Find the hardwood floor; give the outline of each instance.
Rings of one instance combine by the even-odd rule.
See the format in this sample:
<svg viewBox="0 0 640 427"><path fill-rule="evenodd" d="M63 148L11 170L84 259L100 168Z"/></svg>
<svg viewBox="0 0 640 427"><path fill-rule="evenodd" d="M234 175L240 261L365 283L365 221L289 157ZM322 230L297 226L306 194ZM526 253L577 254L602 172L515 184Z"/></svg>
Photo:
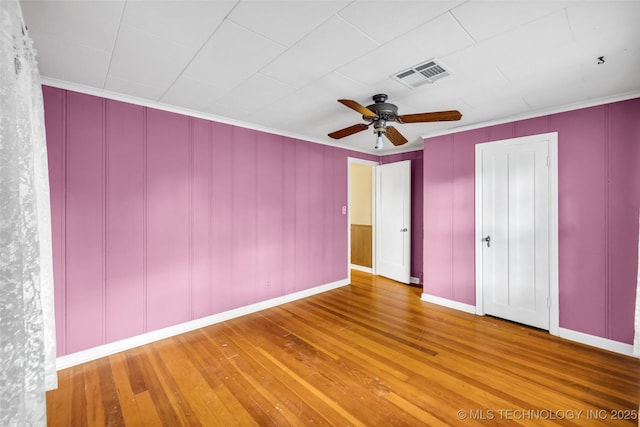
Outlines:
<svg viewBox="0 0 640 427"><path fill-rule="evenodd" d="M351 425L358 426L477 425L636 425L640 388L640 360L603 351L550 336L548 333L489 317L479 317L420 301L421 290L354 270L351 285L60 371L58 390L47 393L48 417L50 426L150 426Z"/></svg>

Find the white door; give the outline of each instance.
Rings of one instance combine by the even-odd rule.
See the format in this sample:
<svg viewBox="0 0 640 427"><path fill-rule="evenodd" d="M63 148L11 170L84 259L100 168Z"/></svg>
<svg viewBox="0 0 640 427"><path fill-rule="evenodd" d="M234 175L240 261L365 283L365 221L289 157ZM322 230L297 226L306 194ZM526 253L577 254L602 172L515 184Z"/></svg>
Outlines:
<svg viewBox="0 0 640 427"><path fill-rule="evenodd" d="M394 280L408 284L410 280L410 251L411 195L410 160L377 166L376 170L377 191L376 204L376 273Z"/></svg>
<svg viewBox="0 0 640 427"><path fill-rule="evenodd" d="M549 138L545 136L536 136L495 143L479 144L475 154L482 157L476 164L481 167L481 194L480 198L481 226L481 256L482 304L485 313L517 322L548 330L550 326L550 175Z"/></svg>

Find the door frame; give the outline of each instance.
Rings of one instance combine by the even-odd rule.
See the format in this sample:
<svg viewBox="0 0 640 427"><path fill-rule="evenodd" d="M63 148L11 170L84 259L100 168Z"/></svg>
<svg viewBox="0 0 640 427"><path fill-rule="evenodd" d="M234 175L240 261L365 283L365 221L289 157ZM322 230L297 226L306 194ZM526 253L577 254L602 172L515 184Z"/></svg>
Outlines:
<svg viewBox="0 0 640 427"><path fill-rule="evenodd" d="M347 258L348 272L348 278L351 282L351 214L351 179L350 168L352 164L363 164L371 167L372 179L371 211L372 213L372 262L371 273L375 275L376 271L376 202L377 192L376 167L381 164L378 162L351 157L347 157L348 164L347 179L347 222L348 244Z"/></svg>
<svg viewBox="0 0 640 427"><path fill-rule="evenodd" d="M482 269L483 261L482 256L483 252L482 229L482 149L490 145L501 145L505 146L526 144L533 141L539 141L546 138L549 150L548 164L549 178L549 291L549 334L559 336L559 301L558 226L558 132L546 133L476 144L475 149L475 270L476 315L484 315L483 294L483 273Z"/></svg>

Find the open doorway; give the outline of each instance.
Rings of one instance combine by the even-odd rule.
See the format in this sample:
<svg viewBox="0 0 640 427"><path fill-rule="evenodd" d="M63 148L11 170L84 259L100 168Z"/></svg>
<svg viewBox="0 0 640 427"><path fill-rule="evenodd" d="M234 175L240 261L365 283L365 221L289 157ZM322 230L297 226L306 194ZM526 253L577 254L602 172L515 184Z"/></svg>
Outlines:
<svg viewBox="0 0 640 427"><path fill-rule="evenodd" d="M348 176L349 226L348 234L349 254L349 266L353 269L384 276L403 283L409 284L413 280L410 276L411 260L411 172L410 161L401 161L380 165L371 161L349 158Z"/></svg>
<svg viewBox="0 0 640 427"><path fill-rule="evenodd" d="M349 165L349 228L350 268L371 273L375 272L374 265L374 250L375 245L374 232L375 210L375 167L377 163L364 160L349 158Z"/></svg>

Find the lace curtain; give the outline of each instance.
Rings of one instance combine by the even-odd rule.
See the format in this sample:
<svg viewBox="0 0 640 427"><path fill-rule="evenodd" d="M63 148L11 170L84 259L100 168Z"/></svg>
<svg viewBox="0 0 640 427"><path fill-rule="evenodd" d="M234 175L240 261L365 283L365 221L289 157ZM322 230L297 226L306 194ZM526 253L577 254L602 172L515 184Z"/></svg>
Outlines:
<svg viewBox="0 0 640 427"><path fill-rule="evenodd" d="M53 304L53 281L48 173L44 126L44 113L41 86L32 42L27 33L18 0L0 0L0 323L0 426L46 425L46 390L58 387L55 365L55 338Z"/></svg>

